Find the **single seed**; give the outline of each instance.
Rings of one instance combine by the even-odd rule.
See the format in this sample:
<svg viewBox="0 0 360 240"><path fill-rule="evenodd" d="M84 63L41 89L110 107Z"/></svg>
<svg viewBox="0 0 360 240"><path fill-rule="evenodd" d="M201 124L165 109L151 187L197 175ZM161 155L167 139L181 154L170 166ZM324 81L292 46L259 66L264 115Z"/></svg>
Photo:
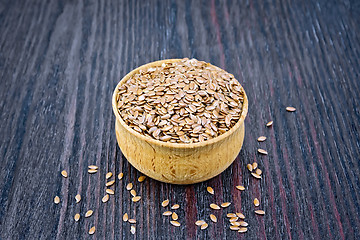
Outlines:
<svg viewBox="0 0 360 240"><path fill-rule="evenodd" d="M102 198L102 202L105 203L109 200L109 195L107 194Z"/></svg>
<svg viewBox="0 0 360 240"><path fill-rule="evenodd" d="M88 210L85 214L85 216L86 218L92 216L93 212L93 210Z"/></svg>
<svg viewBox="0 0 360 240"><path fill-rule="evenodd" d="M260 203L258 199L256 197L253 202L254 202L254 204L256 207L260 205Z"/></svg>
<svg viewBox="0 0 360 240"><path fill-rule="evenodd" d="M242 191L245 190L245 187L241 185L239 185L235 187L237 188L237 189Z"/></svg>
<svg viewBox="0 0 360 240"><path fill-rule="evenodd" d="M126 187L127 190L131 190L133 186L133 184L132 183L128 183Z"/></svg>
<svg viewBox="0 0 360 240"><path fill-rule="evenodd" d="M240 226L240 222L233 221L235 222L230 222L231 225L236 226Z"/></svg>
<svg viewBox="0 0 360 240"><path fill-rule="evenodd" d="M217 204L212 204L214 203L210 204L210 208L217 210L221 209L220 208Z"/></svg>
<svg viewBox="0 0 360 240"><path fill-rule="evenodd" d="M243 233L247 232L247 228L243 227L239 229L238 232Z"/></svg>
<svg viewBox="0 0 360 240"><path fill-rule="evenodd" d="M210 217L211 221L216 222L217 222L217 219L215 215L211 214L210 213Z"/></svg>
<svg viewBox="0 0 360 240"><path fill-rule="evenodd" d="M174 204L171 208L171 209L175 209L174 210L179 208L180 207L179 204Z"/></svg>
<svg viewBox="0 0 360 240"><path fill-rule="evenodd" d="M258 151L260 154L267 155L268 153L266 150L262 149L258 149Z"/></svg>
<svg viewBox="0 0 360 240"><path fill-rule="evenodd" d="M108 172L106 175L106 179L107 179L111 178L113 174L111 173L113 172Z"/></svg>
<svg viewBox="0 0 360 240"><path fill-rule="evenodd" d="M88 169L88 173L92 174L97 172L99 170L95 169Z"/></svg>
<svg viewBox="0 0 360 240"><path fill-rule="evenodd" d="M97 170L98 168L98 166L94 165L89 165L88 168L90 169Z"/></svg>
<svg viewBox="0 0 360 240"><path fill-rule="evenodd" d="M60 202L60 198L57 196L54 197L54 202L55 204L59 204Z"/></svg>
<svg viewBox="0 0 360 240"><path fill-rule="evenodd" d="M112 186L115 182L115 180L111 180L113 181L110 181L106 183L106 187Z"/></svg>
<svg viewBox="0 0 360 240"><path fill-rule="evenodd" d="M261 136L256 140L259 142L264 142L267 138L265 136Z"/></svg>
<svg viewBox="0 0 360 240"><path fill-rule="evenodd" d="M124 222L128 221L129 217L128 219L128 214L126 212L123 216L123 220Z"/></svg>
<svg viewBox="0 0 360 240"><path fill-rule="evenodd" d="M166 211L161 215L168 216L172 215L172 212L170 211Z"/></svg>
<svg viewBox="0 0 360 240"><path fill-rule="evenodd" d="M134 202L138 202L141 198L141 196L136 196L132 198L133 203Z"/></svg>
<svg viewBox="0 0 360 240"><path fill-rule="evenodd" d="M239 212L235 214L241 219L245 219L245 215L241 213L239 213Z"/></svg>
<svg viewBox="0 0 360 240"><path fill-rule="evenodd" d="M203 230L207 228L209 226L207 225L209 224L205 223L201 225L201 229Z"/></svg>
<svg viewBox="0 0 360 240"><path fill-rule="evenodd" d="M130 231L133 235L136 233L136 227L135 226L131 226Z"/></svg>
<svg viewBox="0 0 360 240"><path fill-rule="evenodd" d="M251 173L253 177L258 178L256 179L260 179L263 178L259 175L255 173Z"/></svg>
<svg viewBox="0 0 360 240"><path fill-rule="evenodd" d="M296 111L296 108L292 107L286 107L286 109L288 112L292 112Z"/></svg>
<svg viewBox="0 0 360 240"><path fill-rule="evenodd" d="M118 174L118 178L120 181L123 177L123 173L122 172Z"/></svg>
<svg viewBox="0 0 360 240"><path fill-rule="evenodd" d="M208 186L207 189L208 192L213 195L214 193L214 191L212 187Z"/></svg>
<svg viewBox="0 0 360 240"><path fill-rule="evenodd" d="M225 208L231 205L231 203L229 202L224 202L226 203L222 203L221 206L221 207Z"/></svg>
<svg viewBox="0 0 360 240"><path fill-rule="evenodd" d="M228 213L226 216L229 218L237 217L237 214L233 213Z"/></svg>
<svg viewBox="0 0 360 240"><path fill-rule="evenodd" d="M164 207L168 206L169 202L168 198L167 200L165 200L161 203L162 207Z"/></svg>
<svg viewBox="0 0 360 240"><path fill-rule="evenodd" d="M267 127L271 127L273 125L273 121L271 121L266 124Z"/></svg>
<svg viewBox="0 0 360 240"><path fill-rule="evenodd" d="M78 222L80 218L80 214L78 212L76 215L75 213L74 219L77 223Z"/></svg>
<svg viewBox="0 0 360 240"><path fill-rule="evenodd" d="M247 164L247 167L250 172L254 169L253 168L251 164Z"/></svg>
<svg viewBox="0 0 360 240"><path fill-rule="evenodd" d="M206 223L204 220L199 220L195 222L195 225L200 226Z"/></svg>
<svg viewBox="0 0 360 240"><path fill-rule="evenodd" d="M143 175L139 177L138 180L139 182L143 182L146 178L147 177Z"/></svg>
<svg viewBox="0 0 360 240"><path fill-rule="evenodd" d="M237 232L240 228L237 226L230 226L231 231L232 230L236 230Z"/></svg>
<svg viewBox="0 0 360 240"><path fill-rule="evenodd" d="M261 175L262 174L262 170L258 169L256 169L256 173L257 175Z"/></svg>
<svg viewBox="0 0 360 240"><path fill-rule="evenodd" d="M252 167L254 171L258 166L257 162L253 162Z"/></svg>
<svg viewBox="0 0 360 240"><path fill-rule="evenodd" d="M175 226L179 227L180 225L181 224L177 221L170 221L170 223L174 226Z"/></svg>
<svg viewBox="0 0 360 240"><path fill-rule="evenodd" d="M136 223L136 219L128 219L128 222L132 224L135 224Z"/></svg>
<svg viewBox="0 0 360 240"><path fill-rule="evenodd" d="M68 175L67 171L63 170L62 172L61 170L61 175L65 178L69 177L68 176Z"/></svg>
<svg viewBox="0 0 360 240"><path fill-rule="evenodd" d="M174 211L172 214L172 219L174 220L178 220L178 216Z"/></svg>
<svg viewBox="0 0 360 240"><path fill-rule="evenodd" d="M81 197L78 193L75 197L76 203L79 203L81 201Z"/></svg>
<svg viewBox="0 0 360 240"><path fill-rule="evenodd" d="M106 193L111 194L109 195L114 195L114 190L110 189L106 189Z"/></svg>
<svg viewBox="0 0 360 240"><path fill-rule="evenodd" d="M89 233L91 235L93 235L94 234L96 229L95 230L95 226L94 226L90 228Z"/></svg>
<svg viewBox="0 0 360 240"><path fill-rule="evenodd" d="M241 221L239 222L240 226L245 227L249 226L248 225L248 223L244 221Z"/></svg>
<svg viewBox="0 0 360 240"><path fill-rule="evenodd" d="M136 196L136 192L133 188L130 192L130 193L134 198Z"/></svg>
<svg viewBox="0 0 360 240"><path fill-rule="evenodd" d="M259 215L264 215L265 213L265 211L261 210L255 210L255 213Z"/></svg>
<svg viewBox="0 0 360 240"><path fill-rule="evenodd" d="M238 220L238 217L233 217L229 219L229 222L234 222Z"/></svg>

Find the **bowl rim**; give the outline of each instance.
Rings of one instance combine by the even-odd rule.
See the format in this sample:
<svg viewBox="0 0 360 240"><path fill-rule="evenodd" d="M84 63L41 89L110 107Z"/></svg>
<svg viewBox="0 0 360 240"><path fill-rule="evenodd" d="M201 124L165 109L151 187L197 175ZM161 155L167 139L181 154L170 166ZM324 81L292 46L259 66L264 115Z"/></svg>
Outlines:
<svg viewBox="0 0 360 240"><path fill-rule="evenodd" d="M240 118L236 124L228 131L221 135L211 139L203 142L193 143L175 143L160 141L145 135L143 135L134 130L124 122L118 111L117 106L117 100L116 98L119 91L119 87L125 82L133 75L142 69L145 69L156 66L160 66L163 63L171 63L183 60L181 59L165 59L162 60L151 62L140 66L134 69L124 76L117 84L113 93L112 100L112 107L116 118L123 127L131 134L149 143L160 146L172 148L180 148L178 149L187 148L194 148L203 147L214 143L219 142L226 138L239 129L242 124L243 124L247 114L248 110L248 99L245 91L241 84L239 83L243 90L244 95L243 103L243 107ZM211 64L213 66L222 70L224 70L216 66Z"/></svg>

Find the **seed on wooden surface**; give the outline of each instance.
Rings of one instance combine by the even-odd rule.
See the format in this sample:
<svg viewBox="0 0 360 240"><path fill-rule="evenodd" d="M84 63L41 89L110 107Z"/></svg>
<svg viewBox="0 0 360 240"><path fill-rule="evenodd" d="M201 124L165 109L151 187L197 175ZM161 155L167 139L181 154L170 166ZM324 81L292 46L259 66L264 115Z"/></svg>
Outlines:
<svg viewBox="0 0 360 240"><path fill-rule="evenodd" d="M92 216L93 212L93 210L88 210L85 214L85 216L86 218Z"/></svg>
<svg viewBox="0 0 360 240"><path fill-rule="evenodd" d="M135 226L131 226L130 231L133 235L136 233L136 227Z"/></svg>
<svg viewBox="0 0 360 240"><path fill-rule="evenodd" d="M167 200L169 199L165 200L161 203L162 207L165 207L169 205L169 200Z"/></svg>
<svg viewBox="0 0 360 240"><path fill-rule="evenodd" d="M252 176L258 179L259 179L263 178L259 175L255 173L251 173Z"/></svg>
<svg viewBox="0 0 360 240"><path fill-rule="evenodd" d="M219 208L221 207L216 204L212 203L211 205L210 203L210 208L217 210L221 209Z"/></svg>
<svg viewBox="0 0 360 240"><path fill-rule="evenodd" d="M105 203L109 200L109 195L107 194L102 198L102 202Z"/></svg>
<svg viewBox="0 0 360 240"><path fill-rule="evenodd" d="M245 187L241 185L239 185L235 187L238 188L236 189L243 191L245 190Z"/></svg>
<svg viewBox="0 0 360 240"><path fill-rule="evenodd" d="M258 199L256 197L253 202L256 207L260 205L260 203Z"/></svg>
<svg viewBox="0 0 360 240"><path fill-rule="evenodd" d="M90 228L89 233L91 235L93 235L94 234L96 229L94 225L93 227Z"/></svg>
<svg viewBox="0 0 360 240"><path fill-rule="evenodd" d="M105 177L107 178L105 179L108 179L112 177L113 173L112 172L108 172Z"/></svg>
<svg viewBox="0 0 360 240"><path fill-rule="evenodd" d="M232 230L236 230L237 232L240 228L237 226L230 226L231 231Z"/></svg>
<svg viewBox="0 0 360 240"><path fill-rule="evenodd" d="M240 226L240 222L233 221L235 222L230 222L231 225L236 226Z"/></svg>
<svg viewBox="0 0 360 240"><path fill-rule="evenodd" d="M88 168L90 169L97 170L98 168L98 166L94 165L89 165Z"/></svg>
<svg viewBox="0 0 360 240"><path fill-rule="evenodd" d="M177 221L170 221L170 223L174 226L180 227L178 226L182 225Z"/></svg>
<svg viewBox="0 0 360 240"><path fill-rule="evenodd" d="M241 221L239 222L240 226L245 227L249 226L248 225L248 223L244 221Z"/></svg>
<svg viewBox="0 0 360 240"><path fill-rule="evenodd" d="M229 219L229 222L234 222L238 220L238 217L233 217Z"/></svg>
<svg viewBox="0 0 360 240"><path fill-rule="evenodd" d="M259 215L264 215L265 213L265 211L261 210L255 210L255 213Z"/></svg>
<svg viewBox="0 0 360 240"><path fill-rule="evenodd" d="M217 222L217 219L215 215L214 214L210 214L210 217L211 221L216 222Z"/></svg>
<svg viewBox="0 0 360 240"><path fill-rule="evenodd" d="M267 155L268 153L266 150L262 149L258 149L258 151L260 154Z"/></svg>
<svg viewBox="0 0 360 240"><path fill-rule="evenodd" d="M253 162L252 167L254 171L258 166L257 162Z"/></svg>
<svg viewBox="0 0 360 240"><path fill-rule="evenodd" d="M129 217L128 219L128 214L126 212L123 216L123 220L124 222L128 221Z"/></svg>
<svg viewBox="0 0 360 240"><path fill-rule="evenodd" d="M221 204L221 207L225 208L231 205L231 203L229 202L225 202Z"/></svg>
<svg viewBox="0 0 360 240"><path fill-rule="evenodd" d="M172 209L176 210L174 209L179 209L180 205L179 207L179 204L175 204L170 208Z"/></svg>
<svg viewBox="0 0 360 240"><path fill-rule="evenodd" d="M261 136L259 137L258 137L257 141L260 142L264 142L267 138L265 136Z"/></svg>
<svg viewBox="0 0 360 240"><path fill-rule="evenodd" d="M106 187L112 186L115 182L115 180L111 180L113 181L110 181L106 183Z"/></svg>
<svg viewBox="0 0 360 240"><path fill-rule="evenodd" d="M226 216L229 218L237 217L237 214L233 213L228 213Z"/></svg>
<svg viewBox="0 0 360 240"><path fill-rule="evenodd" d="M207 228L209 226L207 225L209 224L205 223L201 225L201 229L203 230Z"/></svg>
<svg viewBox="0 0 360 240"><path fill-rule="evenodd" d="M200 226L206 223L204 220L199 220L195 222L195 225Z"/></svg>
<svg viewBox="0 0 360 240"><path fill-rule="evenodd" d="M257 168L255 173L258 175L261 175L262 174L262 170L258 169Z"/></svg>
<svg viewBox="0 0 360 240"><path fill-rule="evenodd" d="M97 172L99 170L95 169L88 169L88 173L92 174Z"/></svg>
<svg viewBox="0 0 360 240"><path fill-rule="evenodd" d="M138 182L143 182L146 178L147 177L143 175L138 178Z"/></svg>
<svg viewBox="0 0 360 240"><path fill-rule="evenodd" d="M247 164L247 167L250 172L253 170L252 164Z"/></svg>
<svg viewBox="0 0 360 240"><path fill-rule="evenodd" d="M128 183L126 187L127 190L131 190L133 186L133 184L132 183Z"/></svg>
<svg viewBox="0 0 360 240"><path fill-rule="evenodd" d="M212 187L208 186L207 189L208 192L213 195L214 193L214 191Z"/></svg>
<svg viewBox="0 0 360 240"><path fill-rule="evenodd" d="M245 215L239 212L237 212L236 215L241 219L245 219Z"/></svg>
<svg viewBox="0 0 360 240"><path fill-rule="evenodd" d="M62 172L61 170L61 175L65 178L69 177L68 176L68 175L67 171L63 170Z"/></svg>
<svg viewBox="0 0 360 240"><path fill-rule="evenodd" d="M133 188L130 192L130 193L134 198L136 196L136 192Z"/></svg>
<svg viewBox="0 0 360 240"><path fill-rule="evenodd" d="M266 124L267 127L271 127L273 125L273 121L271 121Z"/></svg>
<svg viewBox="0 0 360 240"><path fill-rule="evenodd" d="M55 204L59 204L60 202L60 198L57 196L54 197L54 202Z"/></svg>
<svg viewBox="0 0 360 240"><path fill-rule="evenodd" d="M170 211L166 211L161 215L168 216L172 215L172 212Z"/></svg>
<svg viewBox="0 0 360 240"><path fill-rule="evenodd" d="M74 219L77 223L80 219L80 214L78 213L76 213L74 217Z"/></svg>
<svg viewBox="0 0 360 240"><path fill-rule="evenodd" d="M106 189L106 193L111 194L109 195L114 195L114 190L110 189Z"/></svg>
<svg viewBox="0 0 360 240"><path fill-rule="evenodd" d="M136 223L136 219L128 219L128 222L132 224L135 224Z"/></svg>
<svg viewBox="0 0 360 240"><path fill-rule="evenodd" d="M247 228L243 227L239 229L238 232L243 233L247 232Z"/></svg>
<svg viewBox="0 0 360 240"><path fill-rule="evenodd" d="M118 174L118 179L121 180L122 179L124 174L122 172Z"/></svg>
<svg viewBox="0 0 360 240"><path fill-rule="evenodd" d="M172 219L174 220L178 220L178 216L174 211L172 214Z"/></svg>
<svg viewBox="0 0 360 240"><path fill-rule="evenodd" d="M296 108L292 107L286 107L286 109L288 112L292 112L296 111Z"/></svg>
<svg viewBox="0 0 360 240"><path fill-rule="evenodd" d="M79 203L81 201L81 197L78 193L75 197L76 203Z"/></svg>
<svg viewBox="0 0 360 240"><path fill-rule="evenodd" d="M132 198L133 203L134 202L138 202L141 198L141 196L136 196Z"/></svg>

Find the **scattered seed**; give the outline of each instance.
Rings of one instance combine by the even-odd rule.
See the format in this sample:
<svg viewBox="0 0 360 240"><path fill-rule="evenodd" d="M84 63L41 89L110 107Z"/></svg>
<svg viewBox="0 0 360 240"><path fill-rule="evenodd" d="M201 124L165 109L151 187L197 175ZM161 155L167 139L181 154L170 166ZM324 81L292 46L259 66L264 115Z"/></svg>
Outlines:
<svg viewBox="0 0 360 240"><path fill-rule="evenodd" d="M235 222L230 222L231 225L236 226L240 226L240 222L233 221Z"/></svg>
<svg viewBox="0 0 360 240"><path fill-rule="evenodd" d="M136 223L136 219L128 219L128 222L132 224L135 224Z"/></svg>
<svg viewBox="0 0 360 240"><path fill-rule="evenodd" d="M86 218L92 216L93 212L93 210L88 210L85 214L85 216Z"/></svg>
<svg viewBox="0 0 360 240"><path fill-rule="evenodd" d="M122 172L118 174L118 179L121 180L122 179L124 174Z"/></svg>
<svg viewBox="0 0 360 240"><path fill-rule="evenodd" d="M214 191L212 187L208 186L207 189L208 192L213 195L214 193Z"/></svg>
<svg viewBox="0 0 360 240"><path fill-rule="evenodd" d="M220 208L217 204L212 204L214 203L210 204L210 208L217 210L221 209Z"/></svg>
<svg viewBox="0 0 360 240"><path fill-rule="evenodd" d="M113 181L110 181L106 183L106 187L112 186L115 182L115 180L111 180Z"/></svg>
<svg viewBox="0 0 360 240"><path fill-rule="evenodd" d="M134 202L138 202L141 198L141 196L136 196L132 198L133 203Z"/></svg>
<svg viewBox="0 0 360 240"><path fill-rule="evenodd" d="M254 201L253 201L255 206L258 207L260 204L259 200L256 198L255 197Z"/></svg>
<svg viewBox="0 0 360 240"><path fill-rule="evenodd" d="M257 162L253 162L252 167L254 171L258 166Z"/></svg>
<svg viewBox="0 0 360 240"><path fill-rule="evenodd" d="M75 197L76 203L79 203L81 201L81 197L78 193Z"/></svg>
<svg viewBox="0 0 360 240"><path fill-rule="evenodd" d="M258 149L258 151L260 154L267 155L268 153L266 150L262 149Z"/></svg>
<svg viewBox="0 0 360 240"><path fill-rule="evenodd" d="M172 212L170 211L166 211L161 215L168 216L172 215Z"/></svg>
<svg viewBox="0 0 360 240"><path fill-rule="evenodd" d="M102 202L105 203L109 200L109 195L107 194L102 198Z"/></svg>
<svg viewBox="0 0 360 240"><path fill-rule="evenodd" d="M264 142L267 138L265 136L261 136L256 140L259 142Z"/></svg>
<svg viewBox="0 0 360 240"><path fill-rule="evenodd" d="M263 178L259 175L255 173L251 173L252 176L258 179L259 179Z"/></svg>
<svg viewBox="0 0 360 240"><path fill-rule="evenodd" d="M174 204L171 208L171 209L175 209L174 210L179 208L180 207L179 204Z"/></svg>
<svg viewBox="0 0 360 240"><path fill-rule="evenodd" d="M133 186L133 184L132 183L128 183L126 187L127 190L131 190Z"/></svg>
<svg viewBox="0 0 360 240"><path fill-rule="evenodd" d="M105 177L107 178L105 179L107 179L111 178L113 174L111 173L113 172L108 172Z"/></svg>
<svg viewBox="0 0 360 240"><path fill-rule="evenodd" d="M55 204L59 204L60 202L60 198L57 196L54 197L54 202Z"/></svg>
<svg viewBox="0 0 360 240"><path fill-rule="evenodd" d="M243 227L239 229L238 232L243 233L247 232L247 228Z"/></svg>
<svg viewBox="0 0 360 240"><path fill-rule="evenodd" d="M236 215L241 219L245 219L245 215L239 212L237 212Z"/></svg>
<svg viewBox="0 0 360 240"><path fill-rule="evenodd" d="M65 178L69 177L68 176L68 175L67 171L63 170L62 172L61 170L61 175Z"/></svg>
<svg viewBox="0 0 360 240"><path fill-rule="evenodd" d="M114 195L114 190L110 189L106 189L106 193L111 194L109 195Z"/></svg>
<svg viewBox="0 0 360 240"><path fill-rule="evenodd" d="M238 188L236 189L243 191L245 190L245 187L241 185L239 185L235 187Z"/></svg>
<svg viewBox="0 0 360 240"><path fill-rule="evenodd" d="M257 175L261 175L262 174L262 170L258 169L256 169L256 173Z"/></svg>
<svg viewBox="0 0 360 240"><path fill-rule="evenodd" d="M215 215L211 214L210 213L210 217L211 221L216 222L217 222L217 219Z"/></svg>
<svg viewBox="0 0 360 240"><path fill-rule="evenodd" d="M131 226L130 231L133 235L136 233L136 227L135 226Z"/></svg>
<svg viewBox="0 0 360 240"><path fill-rule="evenodd" d="M265 211L261 210L255 210L255 213L259 215L264 215L265 213Z"/></svg>
<svg viewBox="0 0 360 240"><path fill-rule="evenodd" d="M237 232L240 228L237 226L230 226L231 231L232 230L236 230Z"/></svg>
<svg viewBox="0 0 360 240"><path fill-rule="evenodd" d="M249 226L248 225L248 223L244 221L241 221L239 222L240 226L245 227Z"/></svg>
<svg viewBox="0 0 360 240"><path fill-rule="evenodd" d="M247 167L250 172L253 170L252 164L247 164Z"/></svg>
<svg viewBox="0 0 360 240"><path fill-rule="evenodd" d="M292 112L296 111L296 108L292 107L286 107L286 109L288 112Z"/></svg>
<svg viewBox="0 0 360 240"><path fill-rule="evenodd" d="M203 230L207 228L209 226L207 225L209 224L205 223L201 225L201 229Z"/></svg>
<svg viewBox="0 0 360 240"><path fill-rule="evenodd" d="M162 207L164 207L168 206L169 202L168 198L167 200L165 200L161 203Z"/></svg>
<svg viewBox="0 0 360 240"><path fill-rule="evenodd" d="M237 217L237 214L233 213L228 213L226 216L229 218Z"/></svg>
<svg viewBox="0 0 360 240"><path fill-rule="evenodd" d="M238 220L238 217L233 217L229 219L229 222L234 222Z"/></svg>
<svg viewBox="0 0 360 240"><path fill-rule="evenodd" d="M136 196L136 192L133 188L130 192L130 193L134 198Z"/></svg>
<svg viewBox="0 0 360 240"><path fill-rule="evenodd" d="M204 220L199 220L195 222L195 225L200 226L201 226L206 223Z"/></svg>
<svg viewBox="0 0 360 240"><path fill-rule="evenodd" d="M90 169L97 170L98 168L98 166L94 165L89 165L88 168Z"/></svg>
<svg viewBox="0 0 360 240"><path fill-rule="evenodd" d="M95 230L95 226L94 226L90 228L89 233L91 235L93 235L94 234L96 229Z"/></svg>
<svg viewBox="0 0 360 240"><path fill-rule="evenodd" d="M88 169L88 173L92 174L97 172L99 170L95 169Z"/></svg>
<svg viewBox="0 0 360 240"><path fill-rule="evenodd" d="M266 124L267 127L271 127L273 125L273 121L271 121Z"/></svg>
<svg viewBox="0 0 360 240"><path fill-rule="evenodd" d="M128 215L126 212L123 216L123 221L126 222L127 222L129 218L128 219Z"/></svg>
<svg viewBox="0 0 360 240"><path fill-rule="evenodd" d="M170 223L174 226L175 226L179 227L180 225L181 224L177 221L170 221Z"/></svg>
<svg viewBox="0 0 360 240"><path fill-rule="evenodd" d="M221 206L221 207L225 208L231 205L231 203L229 202L224 202L226 203L222 203Z"/></svg>
<svg viewBox="0 0 360 240"><path fill-rule="evenodd" d="M138 178L138 182L143 182L146 178L147 177L143 175Z"/></svg>
<svg viewBox="0 0 360 240"><path fill-rule="evenodd" d="M178 216L174 211L172 214L172 219L174 220L178 220Z"/></svg>
<svg viewBox="0 0 360 240"><path fill-rule="evenodd" d="M80 218L80 214L78 212L76 215L75 213L74 219L77 223L78 222Z"/></svg>

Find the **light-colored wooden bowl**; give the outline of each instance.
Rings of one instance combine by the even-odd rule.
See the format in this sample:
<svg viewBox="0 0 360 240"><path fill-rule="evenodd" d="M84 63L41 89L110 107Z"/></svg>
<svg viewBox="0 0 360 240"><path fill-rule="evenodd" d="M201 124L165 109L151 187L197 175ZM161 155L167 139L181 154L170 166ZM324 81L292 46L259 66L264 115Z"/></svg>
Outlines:
<svg viewBox="0 0 360 240"><path fill-rule="evenodd" d="M244 98L242 114L238 122L227 132L215 138L199 143L183 144L177 143L163 142L141 134L129 127L122 119L118 111L116 98L120 86L141 69L145 69L156 66L160 66L163 63L179 61L181 59L167 59L146 64L137 68L129 73L119 82L114 91L112 101L113 111L116 117L115 130L118 144L122 152L129 162L138 170L144 174L159 181L176 184L191 184L207 180L223 172L234 161L240 150L243 143L245 130L244 125L244 120L247 114L248 108L248 100L244 91Z"/></svg>

